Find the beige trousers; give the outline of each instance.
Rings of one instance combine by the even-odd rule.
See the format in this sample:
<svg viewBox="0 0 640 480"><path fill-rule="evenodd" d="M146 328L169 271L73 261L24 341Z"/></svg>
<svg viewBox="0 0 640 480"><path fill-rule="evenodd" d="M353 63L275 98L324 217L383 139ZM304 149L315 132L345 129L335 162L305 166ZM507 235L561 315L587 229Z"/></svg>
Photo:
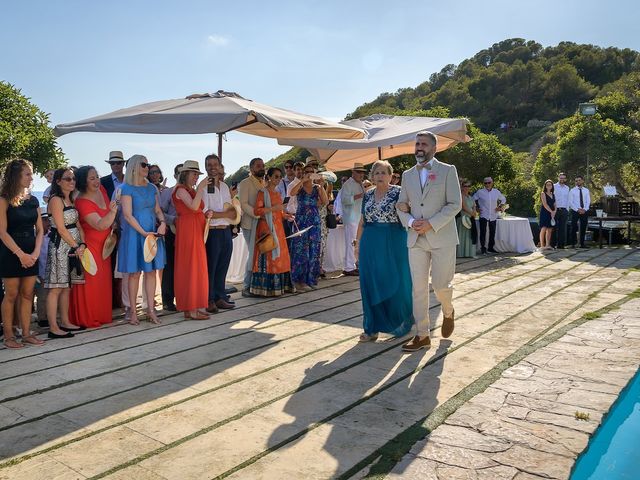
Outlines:
<svg viewBox="0 0 640 480"><path fill-rule="evenodd" d="M441 304L443 315L450 316L453 312L452 296L453 292L452 281L455 273L456 251L456 245L435 249L431 248L428 241L424 235L420 235L413 247L409 248L409 259L413 288L413 312L417 335L422 337L430 335L429 306L429 277L436 297Z"/></svg>

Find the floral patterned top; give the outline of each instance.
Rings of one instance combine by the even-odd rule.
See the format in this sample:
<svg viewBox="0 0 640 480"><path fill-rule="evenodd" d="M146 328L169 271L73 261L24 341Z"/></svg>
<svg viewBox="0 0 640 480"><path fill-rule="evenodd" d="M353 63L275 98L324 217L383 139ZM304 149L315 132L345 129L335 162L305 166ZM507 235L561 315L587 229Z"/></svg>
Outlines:
<svg viewBox="0 0 640 480"><path fill-rule="evenodd" d="M399 219L396 210L396 204L400 195L401 187L396 185L390 185L388 190L383 198L377 203L375 199L375 187L365 192L362 204L362 212L364 223L399 223Z"/></svg>

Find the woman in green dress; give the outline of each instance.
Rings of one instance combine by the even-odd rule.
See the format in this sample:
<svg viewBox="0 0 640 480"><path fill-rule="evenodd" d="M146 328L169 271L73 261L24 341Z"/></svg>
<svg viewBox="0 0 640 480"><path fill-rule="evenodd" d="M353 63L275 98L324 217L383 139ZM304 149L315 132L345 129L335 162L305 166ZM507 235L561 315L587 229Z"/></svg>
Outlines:
<svg viewBox="0 0 640 480"><path fill-rule="evenodd" d="M456 219L459 241L457 248L457 258L476 258L476 247L473 243L471 234L472 230L464 225L462 220L465 217L469 218L470 222L474 222L476 211L473 199L469 192L471 185L468 180L462 179L461 182L462 204L462 209L459 216Z"/></svg>

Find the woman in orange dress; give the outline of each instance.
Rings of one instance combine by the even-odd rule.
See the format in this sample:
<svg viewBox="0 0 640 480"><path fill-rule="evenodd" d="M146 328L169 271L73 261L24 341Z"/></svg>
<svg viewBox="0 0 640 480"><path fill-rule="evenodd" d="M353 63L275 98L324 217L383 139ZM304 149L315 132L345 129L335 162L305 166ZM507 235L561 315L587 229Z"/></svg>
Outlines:
<svg viewBox="0 0 640 480"><path fill-rule="evenodd" d="M197 161L187 160L183 164L179 171L178 183L174 189L172 197L177 212L176 223L174 277L174 289L177 309L184 312L185 318L196 320L204 320L210 317L204 310L208 307L208 284L206 250L203 236L206 221L203 211L204 205L203 198L210 180L206 177L194 188L201 172Z"/></svg>
<svg viewBox="0 0 640 480"><path fill-rule="evenodd" d="M111 256L104 260L102 254L105 241L109 234L117 214L117 205L115 201L110 202L105 189L100 183L100 178L95 168L91 166L84 166L79 168L76 174L76 186L80 193L75 202L87 247L95 259L97 270L95 276L85 272L85 283L74 285L70 294L70 308L69 312L71 323L82 327L93 328L112 322L112 306L111 299L112 281Z"/></svg>
<svg viewBox="0 0 640 480"><path fill-rule="evenodd" d="M280 195L276 189L282 178L282 172L277 168L273 167L268 170L266 175L267 187L258 192L253 214L260 217L256 231L253 252L249 254L252 256L252 278L250 288L252 294L265 297L279 296L285 293L293 293L294 289L292 284L290 270L291 270L289 253L284 230L283 219L289 219L293 216L286 212ZM276 241L276 249L263 254L258 250L257 242L266 233L270 233Z"/></svg>

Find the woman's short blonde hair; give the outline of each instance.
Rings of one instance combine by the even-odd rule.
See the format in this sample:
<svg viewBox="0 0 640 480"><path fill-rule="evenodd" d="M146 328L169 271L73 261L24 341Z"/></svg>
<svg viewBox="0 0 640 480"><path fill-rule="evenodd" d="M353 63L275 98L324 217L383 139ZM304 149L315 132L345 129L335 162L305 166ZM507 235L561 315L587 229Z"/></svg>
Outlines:
<svg viewBox="0 0 640 480"><path fill-rule="evenodd" d="M144 156L139 154L135 154L127 160L126 165L126 170L124 180L125 183L132 185L137 185L140 179L140 175L138 171L140 163L144 162L148 163L148 159ZM146 178L144 180L148 181Z"/></svg>
<svg viewBox="0 0 640 480"><path fill-rule="evenodd" d="M369 174L369 178L372 180L375 172L377 168L382 167L386 168L388 174L391 175L393 174L393 168L389 161L383 160L379 160L375 162L374 162L370 170Z"/></svg>

